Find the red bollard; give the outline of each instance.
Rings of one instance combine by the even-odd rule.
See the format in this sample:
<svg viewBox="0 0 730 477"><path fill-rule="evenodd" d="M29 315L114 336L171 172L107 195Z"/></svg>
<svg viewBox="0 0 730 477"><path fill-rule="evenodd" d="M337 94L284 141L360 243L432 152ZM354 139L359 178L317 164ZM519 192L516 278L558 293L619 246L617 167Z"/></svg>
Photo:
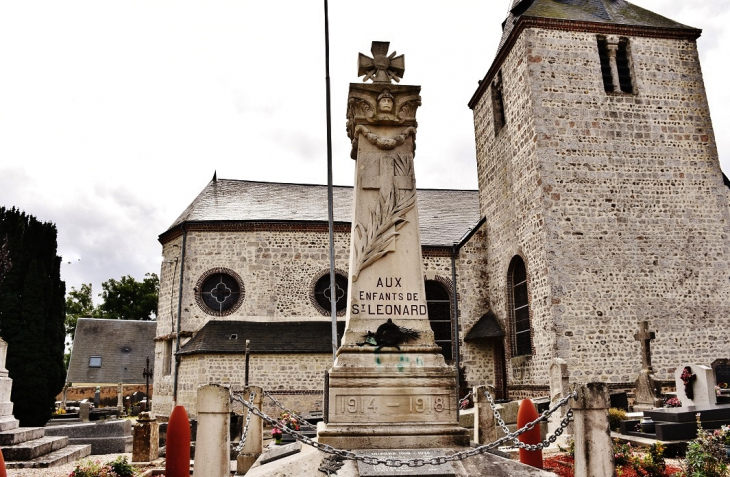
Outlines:
<svg viewBox="0 0 730 477"><path fill-rule="evenodd" d="M518 429L522 428L527 424L537 419L539 415L534 405L530 399L525 399L521 401L517 417L517 425ZM539 469L543 469L543 459L541 450L533 451L529 451L521 448L519 451L520 462ZM537 444L541 442L541 438L540 425L538 424L532 429L522 434L518 437L519 441L528 444Z"/></svg>
<svg viewBox="0 0 730 477"><path fill-rule="evenodd" d="M6 468L2 452L0 449L0 477L7 477Z"/></svg>
<svg viewBox="0 0 730 477"><path fill-rule="evenodd" d="M165 477L190 477L190 446L191 442L190 423L185 408L181 405L176 405L173 410L168 422L166 445L166 456Z"/></svg>

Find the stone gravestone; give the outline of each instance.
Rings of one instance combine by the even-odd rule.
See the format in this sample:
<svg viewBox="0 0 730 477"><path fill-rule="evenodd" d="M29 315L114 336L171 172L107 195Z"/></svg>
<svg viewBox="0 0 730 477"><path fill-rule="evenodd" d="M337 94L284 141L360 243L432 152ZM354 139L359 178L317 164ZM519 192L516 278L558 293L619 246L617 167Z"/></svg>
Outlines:
<svg viewBox="0 0 730 477"><path fill-rule="evenodd" d="M123 383L118 383L117 396L117 412L120 417L123 413L124 408L123 403Z"/></svg>
<svg viewBox="0 0 730 477"><path fill-rule="evenodd" d="M570 393L569 384L569 375L566 361L557 357L551 365L549 371L550 397L550 407L554 406L559 401ZM547 431L548 435L552 435L561 425L561 421L567 412L567 407L561 407L559 411L554 413L549 417ZM566 445L570 439L572 434L572 424L557 438L556 445Z"/></svg>
<svg viewBox="0 0 730 477"><path fill-rule="evenodd" d="M18 422L13 415L13 404L10 400L12 385L12 380L8 376L8 372L5 367L7 352L7 343L0 338L0 432L11 430L18 427Z"/></svg>
<svg viewBox="0 0 730 477"><path fill-rule="evenodd" d="M143 412L137 419L137 423L134 427L133 434L133 443L132 462L151 462L159 457L159 425L156 418L150 412Z"/></svg>
<svg viewBox="0 0 730 477"><path fill-rule="evenodd" d="M662 405L661 391L658 384L654 378L654 372L651 363L651 352L650 345L651 341L655 339L655 332L649 331L648 326L648 321L642 321L640 324L639 333L634 335L634 339L641 342L641 346L642 368L635 383L636 389L636 399L633 407L634 411L643 411L653 409Z"/></svg>
<svg viewBox="0 0 730 477"><path fill-rule="evenodd" d="M399 80L405 70L403 56L388 55L388 42L373 42L372 51L374 58L360 55L359 74L373 80L373 84L350 84L346 127L352 146L351 156L356 162L350 256L347 325L335 362L329 373L327 424L319 429L319 442L346 449L405 449L469 445L469 431L458 426L455 370L446 365L434 338L429 321L424 287L414 168L416 112L421 103L420 86L391 85L391 79Z"/></svg>
<svg viewBox="0 0 730 477"><path fill-rule="evenodd" d="M677 368L674 373L678 399L682 402L682 407L692 406L701 407L712 407L716 406L715 376L711 367L701 365L689 364ZM682 376L686 370L688 377L683 379Z"/></svg>
<svg viewBox="0 0 730 477"><path fill-rule="evenodd" d="M724 383L730 387L730 359L719 359L712 362L712 367L715 375L715 379L717 384Z"/></svg>

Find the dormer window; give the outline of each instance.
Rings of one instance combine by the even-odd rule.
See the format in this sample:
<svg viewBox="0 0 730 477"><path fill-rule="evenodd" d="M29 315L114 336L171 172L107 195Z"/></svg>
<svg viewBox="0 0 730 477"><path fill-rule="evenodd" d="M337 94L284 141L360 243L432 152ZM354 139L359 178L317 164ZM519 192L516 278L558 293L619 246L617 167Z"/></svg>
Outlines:
<svg viewBox="0 0 730 477"><path fill-rule="evenodd" d="M604 86L606 92L620 93L626 93L630 94L634 92L631 74L629 47L628 49L629 42L627 38L621 38L613 36L599 36L597 40L598 44L598 49Z"/></svg>
<svg viewBox="0 0 730 477"><path fill-rule="evenodd" d="M506 123L504 108L502 81L502 74L500 70L494 79L491 86L494 117L494 126L495 136L499 133Z"/></svg>

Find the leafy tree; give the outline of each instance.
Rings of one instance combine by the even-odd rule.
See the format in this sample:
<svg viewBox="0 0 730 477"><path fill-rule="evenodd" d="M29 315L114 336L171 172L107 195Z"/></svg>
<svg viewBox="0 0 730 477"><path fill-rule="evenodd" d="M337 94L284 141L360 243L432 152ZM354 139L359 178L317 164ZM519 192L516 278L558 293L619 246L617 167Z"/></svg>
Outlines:
<svg viewBox="0 0 730 477"><path fill-rule="evenodd" d="M103 292L99 295L104 300L98 307L96 315L100 318L134 320L155 320L156 316L159 288L159 277L153 273L147 273L142 281L138 283L132 276L123 276L119 281L112 279L102 283Z"/></svg>
<svg viewBox="0 0 730 477"><path fill-rule="evenodd" d="M66 298L66 312L65 325L66 333L71 335L72 340L75 335L76 325L79 318L84 317L94 317L99 314L93 304L92 295L92 284L82 284L79 290L72 287Z"/></svg>
<svg viewBox="0 0 730 477"><path fill-rule="evenodd" d="M0 335L9 344L6 366L13 381L11 399L14 404L14 414L20 421L21 426L42 426L50 419L56 395L63 389L66 374L63 361L64 353L65 284L60 278L61 259L57 254L57 231L54 224L41 222L34 217L13 208L0 207L0 237L8 237L3 247L5 257L3 263L12 263L12 268L3 267L5 278L0 291Z"/></svg>

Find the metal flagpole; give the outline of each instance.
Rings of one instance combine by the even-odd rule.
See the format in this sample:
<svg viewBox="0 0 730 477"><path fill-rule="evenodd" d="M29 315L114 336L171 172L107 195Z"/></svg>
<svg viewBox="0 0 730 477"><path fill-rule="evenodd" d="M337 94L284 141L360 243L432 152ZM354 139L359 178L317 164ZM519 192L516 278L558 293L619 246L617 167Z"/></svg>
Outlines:
<svg viewBox="0 0 730 477"><path fill-rule="evenodd" d="M335 276L334 249L333 198L332 157L331 122L331 101L329 67L329 36L328 13L328 1L324 0L325 38L325 57L326 79L326 107L327 129L327 166L328 188L328 216L329 238L330 280L330 302L332 326L332 343L333 361L335 360L338 347L337 326L337 317L336 304L337 300Z"/></svg>

